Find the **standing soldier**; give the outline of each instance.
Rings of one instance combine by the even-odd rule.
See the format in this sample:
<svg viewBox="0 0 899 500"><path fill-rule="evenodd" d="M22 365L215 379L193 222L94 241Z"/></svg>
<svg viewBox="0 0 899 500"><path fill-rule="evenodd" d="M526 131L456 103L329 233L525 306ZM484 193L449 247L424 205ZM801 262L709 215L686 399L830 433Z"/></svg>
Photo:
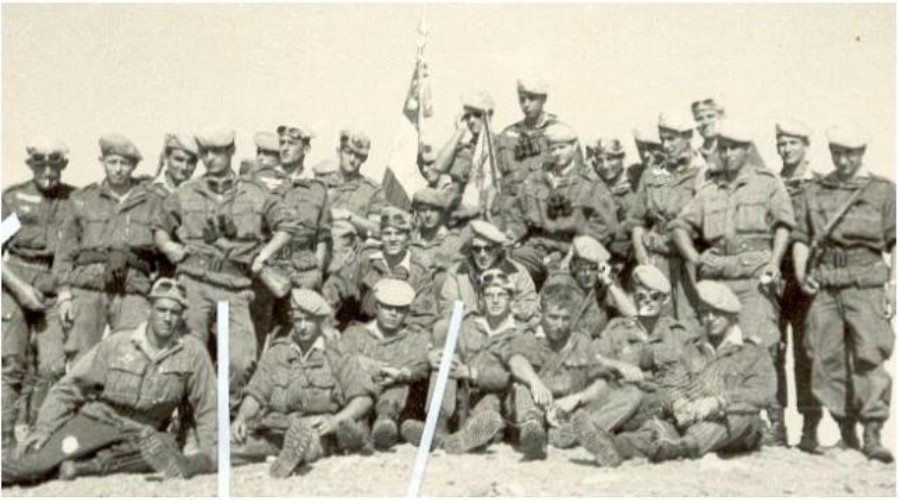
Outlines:
<svg viewBox="0 0 899 500"><path fill-rule="evenodd" d="M492 97L484 91L469 91L462 94L463 111L458 117L455 124L456 128L450 139L438 153L433 167L433 171L449 175L453 183L453 190L461 196L472 174L473 156L478 140L485 127L492 117L494 108L494 103Z"/></svg>
<svg viewBox="0 0 899 500"><path fill-rule="evenodd" d="M723 170L706 183L670 225L673 239L685 260L696 268L697 279L721 281L730 287L743 304L739 316L739 325L744 335L755 340L772 354L776 354L780 339L779 324L779 309L776 298L781 283L780 266L790 240L789 234L795 223L791 201L782 181L774 172L750 162L751 136L729 123L721 125L718 141ZM777 430L783 426L784 409L774 401L767 409L768 419ZM694 245L695 239L707 249L700 254Z"/></svg>
<svg viewBox="0 0 899 500"><path fill-rule="evenodd" d="M153 203L152 213L161 208L162 202L182 184L191 179L197 167L199 150L194 135L180 133L178 134L166 134L165 145L160 160L160 166L162 170L148 186L154 198ZM168 277L174 277L175 267L163 254L157 254L156 270L159 276Z"/></svg>
<svg viewBox="0 0 899 500"><path fill-rule="evenodd" d="M501 193L494 201L491 210L492 219L502 228L506 230L504 217L512 209L521 186L529 175L533 172L542 170L551 160L548 143L543 134L549 126L560 122L554 114L543 111L548 95L548 84L540 78L522 78L517 81L517 89L520 107L524 115L523 119L505 128L499 136L496 144L498 163L503 170L500 183Z"/></svg>
<svg viewBox="0 0 899 500"><path fill-rule="evenodd" d="M846 127L831 127L827 132L835 171L809 184L800 200L794 250L797 279L806 293L813 296L808 316L806 345L812 361L812 391L839 424L843 447L859 449L856 427L859 421L864 425L864 445L861 449L867 457L887 463L892 462L894 456L880 442L882 424L889 418L891 378L883 365L892 353L894 338L890 323L896 312L895 255L896 188L894 183L869 173L859 173L868 141L859 131ZM890 253L890 266L884 262L883 253Z"/></svg>
<svg viewBox="0 0 899 500"><path fill-rule="evenodd" d="M725 111L720 99L710 98L697 100L691 103L691 109L698 133L702 142L698 149L699 153L713 172L718 172L722 169L721 159L718 155L718 128L721 122L725 117Z"/></svg>
<svg viewBox="0 0 899 500"><path fill-rule="evenodd" d="M506 231L514 241L522 242L522 246L513 250L512 256L527 268L539 290L549 271L556 268L569 250L571 241L575 235L586 234L607 245L613 240L618 228L614 202L606 187L593 181L577 166L578 137L572 128L562 124L553 124L545 129L543 136L550 146L551 168L531 173L522 185L508 214Z"/></svg>
<svg viewBox="0 0 899 500"><path fill-rule="evenodd" d="M446 221L448 200L446 194L432 188L424 188L413 195L414 229L411 241L411 248L424 256L430 267L435 295L435 304L439 302L442 288L449 268L464 257L461 252L464 243L458 231L446 229Z"/></svg>
<svg viewBox="0 0 899 500"><path fill-rule="evenodd" d="M59 141L41 138L33 141L26 147L28 167L32 170L32 180L9 187L2 195L2 220L16 213L22 226L4 245L4 258L2 262L2 412L2 450L4 466L15 448L14 427L18 419L30 424L32 420L32 409L35 417L49 388L65 374L64 334L59 321L56 297L58 283L51 272L55 253L59 245L59 229L66 214L71 211L71 198L76 188L61 182L62 171L68 164L68 148ZM30 404L26 401L21 410L25 415L17 415L17 401L23 389L31 391ZM37 376L31 388L23 387L29 369ZM36 356L31 356L33 343L36 347Z"/></svg>
<svg viewBox="0 0 899 500"><path fill-rule="evenodd" d="M331 213L327 187L320 181L303 177L304 160L310 149L311 133L300 127L282 125L277 128L280 144L280 164L274 167L260 166L252 175L253 179L268 187L270 193L297 214L301 229L271 260L271 264L291 280L293 287L321 290L328 251L331 240ZM287 298L278 301L259 280L254 280L255 299L253 307L257 336L260 340L270 331L272 317L287 320L288 310Z"/></svg>
<svg viewBox="0 0 899 500"><path fill-rule="evenodd" d="M442 173L436 169L436 164L437 156L430 145L420 145L417 157L417 165L420 173L427 184L427 187L446 194L447 198L447 206L459 201L452 199L457 192L461 198L461 192L455 187L452 179L449 174Z"/></svg>
<svg viewBox="0 0 899 500"><path fill-rule="evenodd" d="M53 388L40 412L36 426L23 445L27 453L18 460L3 464L2 486L32 483L46 479L58 469L60 478L71 480L79 476L100 475L118 472L163 472L168 477L188 477L214 471L216 454L216 394L215 373L206 349L196 339L181 335L180 323L188 302L183 287L172 279L162 278L155 283L149 295L153 305L148 320L134 327L114 332L86 353ZM163 433L176 408L188 408L196 421L199 452L182 456L173 437Z"/></svg>
<svg viewBox="0 0 899 500"><path fill-rule="evenodd" d="M317 163L312 167L314 178L327 186L330 194L333 193L334 188L339 185L339 164L334 160L328 158Z"/></svg>
<svg viewBox="0 0 899 500"><path fill-rule="evenodd" d="M704 165L701 158L693 152L690 143L692 135L692 124L687 117L676 113L663 113L659 118L658 131L665 159L665 163L646 169L626 224L631 237L636 265L655 265L666 275L672 287L672 300L669 305L675 318L683 322L695 320L693 308L695 293L692 288L687 268L669 235L669 224L693 197L700 181L698 176Z"/></svg>
<svg viewBox="0 0 899 500"><path fill-rule="evenodd" d="M361 174L360 169L368 157L371 142L367 135L359 131L349 129L341 130L338 149L340 182L333 190L332 213L333 221L348 220L363 238L377 236L378 232L381 212L387 204L384 191L379 183Z"/></svg>
<svg viewBox="0 0 899 500"><path fill-rule="evenodd" d="M611 194L615 203L617 220L622 222L626 219L635 198L634 190L624 168L625 151L621 142L616 138L603 137L598 139L590 150L594 172L599 182L602 182ZM631 251L631 239L624 229L625 225L620 225L619 229L609 247L613 257L612 263L619 277L625 277L631 275L627 265L632 260Z"/></svg>
<svg viewBox="0 0 899 500"><path fill-rule="evenodd" d="M150 307L146 297L151 288L151 275L157 256L150 220L156 207L157 197L131 175L143 156L130 140L120 135L111 135L100 138L101 156L99 160L106 173L105 181L86 186L74 196L72 209L67 213L61 230L60 245L54 265L54 272L60 280L59 305L62 324L69 329L65 350L71 359L77 359L98 342L107 326L112 330L134 327L147 319Z"/></svg>
<svg viewBox="0 0 899 500"><path fill-rule="evenodd" d="M287 477L302 463L309 464L329 452L341 450L358 451L364 444L364 434L358 424L371 410L375 387L359 359L342 351L336 338L327 338L326 323L333 311L322 296L312 290L294 289L290 295L290 326L286 334L277 338L262 356L258 368L247 385L239 411L231 427L232 450L231 457L234 465L261 460L273 455L279 457L271 464L270 475L279 478Z"/></svg>
<svg viewBox="0 0 899 500"><path fill-rule="evenodd" d="M811 381L811 363L806 350L805 322L812 299L801 291L792 258L789 252L784 258L781 270L784 282L784 291L780 298L780 343L775 362L778 375L778 403L786 409L787 402L786 349L789 328L792 332L792 350L794 362L794 377L796 386L797 408L803 419L802 436L798 446L800 450L814 453L818 447L817 428L822 416L821 406L812 392ZM799 215L799 205L804 192L818 175L811 170L806 154L809 144L810 129L802 122L790 119L778 122L775 127L777 150L783 162L780 175L792 200L795 214ZM785 427L772 427L771 444L786 446L788 442Z"/></svg>
<svg viewBox="0 0 899 500"><path fill-rule="evenodd" d="M635 145L638 155L639 161L628 166L626 174L631 185L631 189L636 192L640 184L644 172L662 164L664 161L664 156L662 152L662 146L659 136L657 124L648 124L643 126L639 126L633 130Z"/></svg>
<svg viewBox="0 0 899 500"><path fill-rule="evenodd" d="M409 406L415 403L410 396L411 385L427 380L429 332L415 325L409 325L406 320L415 296L415 290L405 281L387 278L377 283L374 288L374 295L377 305L376 318L368 323L353 325L344 332L341 341L347 352L359 355L370 369L380 388L376 397L372 435L375 449L387 451L397 443L399 435L399 420Z"/></svg>
<svg viewBox="0 0 899 500"><path fill-rule="evenodd" d="M256 163L259 168L273 168L279 166L282 161L282 149L279 134L263 131L254 135L254 142L256 146Z"/></svg>
<svg viewBox="0 0 899 500"><path fill-rule="evenodd" d="M230 391L232 409L236 411L241 388L245 385L257 357L258 345L250 313L250 303L253 298L252 283L273 256L300 231L295 213L278 199L269 195L264 186L245 178L238 178L232 169L231 163L235 148L233 131L225 129L208 129L196 136L206 171L202 177L186 182L166 199L153 221L156 245L177 267L177 275L186 288L190 304L185 321L191 332L207 344L211 333L218 301L229 301Z"/></svg>

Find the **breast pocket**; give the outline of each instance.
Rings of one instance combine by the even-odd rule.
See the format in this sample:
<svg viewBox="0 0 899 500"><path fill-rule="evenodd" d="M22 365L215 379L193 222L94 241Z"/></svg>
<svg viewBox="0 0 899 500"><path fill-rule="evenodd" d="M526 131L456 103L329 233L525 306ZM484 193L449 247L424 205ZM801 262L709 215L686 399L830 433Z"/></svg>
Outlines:
<svg viewBox="0 0 899 500"><path fill-rule="evenodd" d="M179 230L179 235L182 241L202 239L203 235L203 228L205 227L207 218L209 215L206 205L202 200L184 200L182 203L182 217L181 226Z"/></svg>
<svg viewBox="0 0 899 500"><path fill-rule="evenodd" d="M102 246L107 240L106 230L110 215L101 213L88 212L83 214L82 219L82 236L81 241L82 245L87 247L98 246Z"/></svg>
<svg viewBox="0 0 899 500"><path fill-rule="evenodd" d="M712 199L705 208L702 223L703 224L702 233L707 242L712 242L724 236L726 228L727 218L727 202L723 199Z"/></svg>
<svg viewBox="0 0 899 500"><path fill-rule="evenodd" d="M334 404L337 394L337 381L333 374L325 367L307 372L308 386L304 399L304 409L306 413L314 414L317 413L327 413L334 410Z"/></svg>
<svg viewBox="0 0 899 500"><path fill-rule="evenodd" d="M232 208L232 215L237 231L237 239L246 241L259 239L264 225L264 219L262 211L262 207L248 200L236 200Z"/></svg>
<svg viewBox="0 0 899 500"><path fill-rule="evenodd" d="M176 403L182 400L186 395L188 391L188 383L192 368L183 363L178 363L169 365L160 365L154 375L156 391L154 400L158 403Z"/></svg>
<svg viewBox="0 0 899 500"><path fill-rule="evenodd" d="M125 243L131 247L151 247L155 245L151 223L151 215L148 208L137 210L130 213L126 216Z"/></svg>
<svg viewBox="0 0 899 500"><path fill-rule="evenodd" d="M882 208L883 204L877 202L880 200L871 200L862 198L856 202L852 208L846 215L842 223L838 225L838 229L845 238L853 240L872 241L880 241L882 237L884 225Z"/></svg>
<svg viewBox="0 0 899 500"><path fill-rule="evenodd" d="M104 392L105 397L115 403L129 406L133 406L138 402L147 366L145 362L132 357L115 359L109 366L109 374L105 383Z"/></svg>
<svg viewBox="0 0 899 500"><path fill-rule="evenodd" d="M769 206L770 208L770 199L763 194L754 194L749 196L741 197L738 202L735 217L735 221L737 232L741 234L748 234L769 233L771 221Z"/></svg>

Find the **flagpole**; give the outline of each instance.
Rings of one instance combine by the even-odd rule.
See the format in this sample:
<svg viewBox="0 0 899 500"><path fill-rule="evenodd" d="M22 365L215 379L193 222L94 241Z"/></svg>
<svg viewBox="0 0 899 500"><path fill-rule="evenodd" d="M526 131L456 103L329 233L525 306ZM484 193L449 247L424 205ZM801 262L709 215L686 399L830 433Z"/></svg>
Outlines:
<svg viewBox="0 0 899 500"><path fill-rule="evenodd" d="M483 118L484 130L481 132L485 134L485 141L487 148L488 159L490 171L490 178L495 194L499 194L500 190L498 170L496 163L496 156L493 141L488 110L484 110ZM491 200L489 191L484 198L482 210L486 220Z"/></svg>

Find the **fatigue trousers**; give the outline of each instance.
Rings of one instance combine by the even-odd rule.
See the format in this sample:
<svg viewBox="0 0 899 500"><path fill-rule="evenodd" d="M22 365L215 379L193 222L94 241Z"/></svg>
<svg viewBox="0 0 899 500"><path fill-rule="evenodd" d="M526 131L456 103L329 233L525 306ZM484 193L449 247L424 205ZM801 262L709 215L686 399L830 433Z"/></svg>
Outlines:
<svg viewBox="0 0 899 500"><path fill-rule="evenodd" d="M670 301L663 312L671 315L682 322L697 323L695 308L698 303L698 297L684 261L679 254L666 255L647 249L650 263L661 271L669 281L671 286Z"/></svg>
<svg viewBox="0 0 899 500"><path fill-rule="evenodd" d="M493 411L502 415L502 408L503 394L486 392L470 387L454 379L448 379L441 404L438 427L441 421L448 422L455 421L457 428L461 428L467 418L480 412ZM426 405L429 410L437 379L437 373L433 372L430 376Z"/></svg>
<svg viewBox="0 0 899 500"><path fill-rule="evenodd" d="M240 443L231 440L231 465L236 466L265 461L268 456L277 456L283 447L284 439L289 423L296 419L303 421L311 421L312 416L303 416L298 413L283 416L283 425L274 424L264 421L256 425L251 425L244 442ZM340 452L335 435L320 436L314 441L303 457L304 463L309 464L327 455L334 454Z"/></svg>
<svg viewBox="0 0 899 500"><path fill-rule="evenodd" d="M894 337L889 321L883 317L884 290L880 287L859 288L855 287L822 287L813 297L806 323L806 348L812 360L812 390L817 399L837 418L856 417L862 421L883 421L888 418L891 395L891 378L883 365L892 354Z"/></svg>
<svg viewBox="0 0 899 500"><path fill-rule="evenodd" d="M146 297L136 294L118 294L112 295L103 291L98 291L75 287L72 291L74 314L74 320L65 345L65 350L69 359L73 361L78 359L100 341L107 327L112 331L125 328L133 328L148 320L150 311L150 302Z"/></svg>
<svg viewBox="0 0 899 500"><path fill-rule="evenodd" d="M231 289L210 284L187 275L182 274L178 277L185 288L190 307L186 311L186 322L189 330L214 353L216 344L210 340L216 320L217 302L224 301L229 302L229 403L232 416L235 415L241 400L241 391L248 381L255 366L258 354L258 344L250 313L250 304L253 298L253 292L251 288L239 289Z"/></svg>
<svg viewBox="0 0 899 500"><path fill-rule="evenodd" d="M634 415L640 406L643 395L639 389L631 385L622 385L606 383L598 398L585 406L594 424L608 432L613 432L618 429ZM514 383L512 393L511 418L517 425L533 419L541 423L545 423L545 411L537 406L529 389L524 384Z"/></svg>
<svg viewBox="0 0 899 500"><path fill-rule="evenodd" d="M33 423L50 387L65 374L64 334L59 318L57 304L53 300L44 312L39 312L23 309L5 287L2 291L2 302L0 312L2 316L2 345L2 387L2 400L3 456L12 451L14 431L17 421ZM8 263L19 277L28 281L37 270L23 269ZM23 396L27 396L23 402L19 401ZM19 415L20 409L25 415ZM30 387L25 386L30 381Z"/></svg>
<svg viewBox="0 0 899 500"><path fill-rule="evenodd" d="M736 453L757 450L761 442L764 426L762 419L758 414L735 414L719 420L698 422L690 426L680 434L686 439L694 439L698 447L698 455L702 456L712 452L723 452ZM639 456L647 456L653 437L660 427L666 428L665 435L679 435L674 425L669 421L657 420L653 422L646 422L637 431L624 432L613 437L615 445L622 458L631 458Z"/></svg>
<svg viewBox="0 0 899 500"><path fill-rule="evenodd" d="M49 478L56 472L62 461L86 458L95 454L104 461L103 473L128 472L152 472L153 468L143 460L137 443L139 434L137 430L120 427L81 415L76 415L59 428L39 450L28 453L19 459L3 464L2 479L3 486L35 483Z"/></svg>
<svg viewBox="0 0 899 500"><path fill-rule="evenodd" d="M784 292L780 300L780 344L774 359L778 380L777 398L781 406L785 408L788 406L786 365L786 349L788 334L788 329L792 331L792 350L794 361L794 369L793 373L796 386L796 404L798 412L803 416L812 417L820 417L822 412L821 405L815 397L812 391L812 365L805 344L806 331L805 324L811 303L811 298L803 293L795 279L788 278Z"/></svg>

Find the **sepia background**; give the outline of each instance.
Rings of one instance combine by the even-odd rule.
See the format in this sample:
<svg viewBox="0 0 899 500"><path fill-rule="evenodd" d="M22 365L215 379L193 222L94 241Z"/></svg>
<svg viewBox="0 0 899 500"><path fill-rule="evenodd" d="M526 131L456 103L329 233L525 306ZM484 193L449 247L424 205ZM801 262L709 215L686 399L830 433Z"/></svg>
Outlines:
<svg viewBox="0 0 899 500"><path fill-rule="evenodd" d="M520 119L514 82L520 74L542 74L551 85L547 107L588 139L601 133L620 136L628 147L628 162L636 159L630 132L637 123L653 123L662 109L687 108L694 98L723 95L729 119L742 121L755 133L757 147L769 166L780 165L774 149L774 121L785 114L801 117L814 128L811 155L813 168L821 173L831 170L823 130L828 124L850 121L862 126L871 137L865 164L874 172L895 179L895 6L805 6L645 5L636 7L605 5L540 6L384 5L259 5L145 6L3 5L2 10L2 186L30 178L24 163L26 141L36 135L57 136L72 150L65 180L79 186L102 179L97 138L108 132L120 132L135 140L145 158L137 173L153 174L165 131L193 130L205 124L223 124L237 129L237 158L254 156L253 134L285 123L310 125L317 134L307 165L333 156L340 127L351 124L372 136L371 155L362 172L379 181L401 121L401 111L413 67L418 23L424 16L430 35L427 50L435 112L431 137L438 147L451 135L461 92L472 87L487 90L496 101L495 130ZM799 419L790 407L790 440L798 440ZM823 442L835 440L835 428L827 419ZM398 175L418 175L411 163ZM886 441L895 442L892 420Z"/></svg>

